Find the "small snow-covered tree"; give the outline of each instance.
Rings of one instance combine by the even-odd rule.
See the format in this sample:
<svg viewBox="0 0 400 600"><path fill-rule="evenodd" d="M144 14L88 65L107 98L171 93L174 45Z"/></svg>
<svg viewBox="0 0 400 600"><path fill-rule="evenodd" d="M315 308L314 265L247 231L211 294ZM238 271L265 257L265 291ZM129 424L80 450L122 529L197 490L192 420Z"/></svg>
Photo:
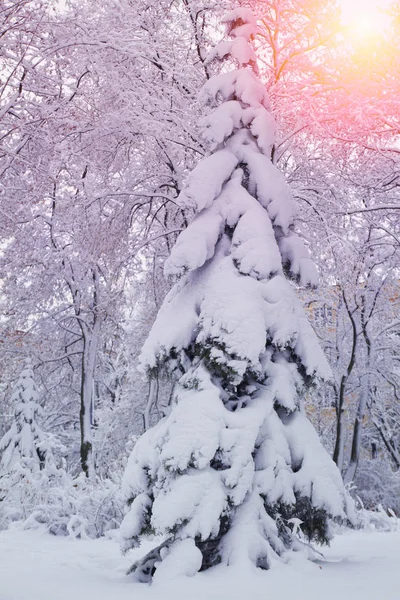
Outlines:
<svg viewBox="0 0 400 600"><path fill-rule="evenodd" d="M28 359L17 381L10 401L14 407L14 419L9 430L0 441L0 487L3 494L13 487L17 486L20 481L27 477L31 482L32 478L40 477L40 472L44 470L47 463L54 465L51 448L48 439L36 421L41 413L41 408L37 401L37 392L32 367Z"/></svg>
<svg viewBox="0 0 400 600"><path fill-rule="evenodd" d="M256 75L256 59L251 43L257 28L251 12L243 8L232 11L224 19L232 38L217 45L208 58L234 62L238 68L212 77L202 89L201 98L213 108L201 124L212 151L190 174L180 198L181 205L193 207L198 215L178 238L165 267L167 275L182 276L166 298L142 352L142 365L152 377L162 367L178 376L170 413L140 438L131 454L123 482L130 509L120 529L124 550L136 546L147 531L165 535L163 543L131 567L140 582L177 574L192 574L220 563L233 566L247 561L265 570L287 550L296 549L302 544L296 534L300 523L304 538L324 543L329 540L328 517L346 517L346 497L339 471L322 446L303 409L304 392L318 378L330 378L330 370L295 293L295 281L305 286L317 284L317 272L300 237L294 231L295 203L284 177L271 162L276 126L269 109L268 95Z"/></svg>

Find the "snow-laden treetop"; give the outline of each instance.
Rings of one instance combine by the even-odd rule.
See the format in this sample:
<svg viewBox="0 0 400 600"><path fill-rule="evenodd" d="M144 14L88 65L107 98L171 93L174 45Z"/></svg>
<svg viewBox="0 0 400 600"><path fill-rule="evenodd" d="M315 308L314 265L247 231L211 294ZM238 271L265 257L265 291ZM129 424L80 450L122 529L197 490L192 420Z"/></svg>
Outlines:
<svg viewBox="0 0 400 600"><path fill-rule="evenodd" d="M224 19L232 38L217 45L208 59L228 60L238 68L213 76L201 89L200 100L212 109L201 123L203 136L209 142L210 152L189 175L178 201L182 206L195 208L197 215L185 231L181 233L165 265L166 275L183 276L167 297L142 353L142 366L151 369L173 353L178 355L184 347L217 337L232 356L244 361L241 368L262 371L261 361L267 337L278 347L293 345L308 374L329 377L330 371L312 330L284 274L304 286L317 284L318 274L303 241L294 231L296 205L284 176L271 161L271 152L276 140L276 124L271 114L267 92L255 73L255 55L250 41L256 30L255 18L245 9L240 8L230 12ZM251 276L238 285L238 274ZM219 259L211 260L218 253Z"/></svg>
<svg viewBox="0 0 400 600"><path fill-rule="evenodd" d="M14 470L20 470L22 463L28 465L31 470L39 470L44 464L49 449L46 438L37 422L42 413L42 409L38 403L38 396L34 379L34 375L30 359L27 359L14 388L11 400L14 407L14 419L9 430L0 441L0 451L1 455L0 466L0 474L10 472Z"/></svg>

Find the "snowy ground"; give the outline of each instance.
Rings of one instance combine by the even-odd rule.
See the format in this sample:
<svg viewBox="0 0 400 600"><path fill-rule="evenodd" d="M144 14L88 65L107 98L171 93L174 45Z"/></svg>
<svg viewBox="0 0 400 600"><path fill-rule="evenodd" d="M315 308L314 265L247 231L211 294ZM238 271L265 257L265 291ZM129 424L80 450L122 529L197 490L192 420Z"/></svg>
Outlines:
<svg viewBox="0 0 400 600"><path fill-rule="evenodd" d="M225 569L216 570L188 579L175 580L161 587L132 583L124 573L132 559L128 557L121 557L117 543L112 540L77 540L52 536L42 532L13 530L0 533L0 600L207 600L336 600L399 600L400 596L400 523L397 532L391 533L365 532L351 532L337 536L329 549L325 551L326 561L319 564L304 562L301 558L289 566L282 566L268 572L254 572L242 573Z"/></svg>

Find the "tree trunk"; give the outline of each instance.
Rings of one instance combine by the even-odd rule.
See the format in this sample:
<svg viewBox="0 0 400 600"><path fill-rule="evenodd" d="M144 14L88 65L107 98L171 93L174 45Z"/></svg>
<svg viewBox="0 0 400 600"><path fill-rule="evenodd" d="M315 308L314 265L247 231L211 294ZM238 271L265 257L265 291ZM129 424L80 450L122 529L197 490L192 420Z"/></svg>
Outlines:
<svg viewBox="0 0 400 600"><path fill-rule="evenodd" d="M96 320L92 332L85 332L84 337L84 345L82 359L82 367L81 388L80 401L81 399L80 416L81 442L80 452L82 469L88 479L94 477L95 472L93 446L92 425L93 427L93 402L94 380L96 362L98 339L98 320Z"/></svg>
<svg viewBox="0 0 400 600"><path fill-rule="evenodd" d="M339 396L337 400L336 415L336 435L335 446L333 455L333 459L341 472L343 468L344 452L344 413L345 415L344 398L346 377L342 375L339 392Z"/></svg>
<svg viewBox="0 0 400 600"><path fill-rule="evenodd" d="M149 393L148 400L145 408L144 415L144 427L147 431L151 426L151 415L153 407L157 403L158 397L159 384L158 375L150 380Z"/></svg>
<svg viewBox="0 0 400 600"><path fill-rule="evenodd" d="M361 447L361 437L363 421L367 406L368 393L369 385L367 379L369 380L368 373L363 379L361 394L357 410L357 412L353 428L353 433L351 451L350 461L345 473L344 478L345 483L348 483L354 480L359 460Z"/></svg>
<svg viewBox="0 0 400 600"><path fill-rule="evenodd" d="M366 299L364 294L361 299L361 320L362 334L365 342L366 350L365 372L361 377L361 393L356 416L353 428L353 434L350 461L343 480L348 483L354 480L360 456L361 446L361 436L364 419L368 403L368 399L370 391L370 375L372 360L372 345L368 330L368 324L372 311L368 315L366 309ZM377 297L376 294L374 303Z"/></svg>
<svg viewBox="0 0 400 600"><path fill-rule="evenodd" d="M358 336L356 324L353 314L348 304L347 299L344 293L342 293L343 301L349 318L351 323L353 336L352 343L352 348L349 362L347 366L346 373L342 375L339 392L338 404L336 409L337 421L335 446L333 455L333 459L341 472L343 471L344 451L344 423L345 399L346 383L352 372L355 364Z"/></svg>

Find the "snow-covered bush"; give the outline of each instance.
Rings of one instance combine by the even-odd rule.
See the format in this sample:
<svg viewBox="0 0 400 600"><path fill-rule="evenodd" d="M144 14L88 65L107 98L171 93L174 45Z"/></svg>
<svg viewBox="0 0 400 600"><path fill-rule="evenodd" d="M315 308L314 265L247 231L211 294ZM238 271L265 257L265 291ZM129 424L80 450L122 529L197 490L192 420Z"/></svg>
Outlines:
<svg viewBox="0 0 400 600"><path fill-rule="evenodd" d="M217 564L236 565L249 562L265 570L285 552L302 547L296 532L299 526L306 539L326 543L329 539L328 518L346 518L347 500L339 471L322 446L303 408L304 391L318 379L330 377L330 370L295 293L295 281L305 286L317 284L317 273L302 239L294 232L295 203L284 177L271 162L276 130L265 89L255 75L255 58L251 43L257 27L248 9L237 9L225 17L232 40L219 44L210 57L234 62L238 68L213 77L204 86L200 97L214 109L203 120L204 135L212 150L190 174L179 200L182 205L194 207L198 215L178 238L165 267L167 274L181 277L166 298L142 352L142 365L152 377L163 367L178 376L170 414L142 436L131 454L124 478L124 489L130 509L121 526L122 547L125 551L139 544L142 536L150 532L162 535L165 541L132 567L140 582L181 574L191 575Z"/></svg>
<svg viewBox="0 0 400 600"><path fill-rule="evenodd" d="M356 474L355 483L356 488L355 492L362 502L364 508L370 510L376 510L380 505L386 510L390 509L400 516L400 470L394 471L391 466L386 456L382 456L375 459L364 459L359 466Z"/></svg>
<svg viewBox="0 0 400 600"><path fill-rule="evenodd" d="M62 476L38 487L25 485L23 489L23 493L19 492L18 496L10 495L0 503L0 530L6 528L12 523L18 523L25 528L36 528L45 524L48 531L55 535L70 535L74 537L87 538L101 537L108 531L118 528L122 520L124 512L124 501L119 481L110 479L90 481L83 476L74 478L64 472Z"/></svg>
<svg viewBox="0 0 400 600"><path fill-rule="evenodd" d="M375 530L388 532L397 530L399 521L395 513L391 509L385 510L382 505L378 505L375 510L369 510L363 507L362 503L358 502L356 517L356 527L362 529Z"/></svg>
<svg viewBox="0 0 400 600"><path fill-rule="evenodd" d="M10 428L0 442L0 529L4 529L12 522L19 522L29 529L45 523L50 533L87 537L97 537L118 526L123 518L123 504L119 481L105 480L88 481L84 476L75 479L56 463L53 454L53 449L57 449L57 441L54 436L44 433L37 422L43 412L37 401L38 397L31 365L28 360L17 381L11 400L14 410L14 419Z"/></svg>
<svg viewBox="0 0 400 600"><path fill-rule="evenodd" d="M108 531L118 528L123 518L124 504L119 480L114 481L110 479L90 481L82 475L75 479L69 478L62 486L50 488L46 504L42 506L41 510L50 533L57 535L70 535L74 537L89 538L101 537Z"/></svg>

